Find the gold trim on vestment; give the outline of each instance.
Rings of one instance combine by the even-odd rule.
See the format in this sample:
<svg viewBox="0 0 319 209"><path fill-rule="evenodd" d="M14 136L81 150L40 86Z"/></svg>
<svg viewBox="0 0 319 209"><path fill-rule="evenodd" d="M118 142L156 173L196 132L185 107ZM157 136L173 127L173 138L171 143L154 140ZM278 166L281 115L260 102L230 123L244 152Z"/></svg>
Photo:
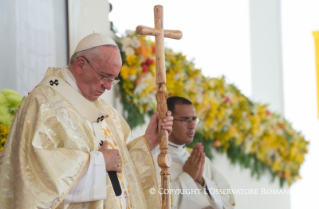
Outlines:
<svg viewBox="0 0 319 209"><path fill-rule="evenodd" d="M150 156L152 156L152 153L150 149L147 141L145 137L145 135L142 136L147 147L149 151ZM155 167L155 163L153 158L152 162L154 170L155 171L156 171ZM157 186L158 184L157 177L156 179L155 177L156 183Z"/></svg>
<svg viewBox="0 0 319 209"><path fill-rule="evenodd" d="M131 157L137 160L133 161L136 168L136 172L140 179L143 190L144 195L147 203L147 208L156 208L161 209L161 198L158 192L158 186L157 177L153 160L153 158L147 143L143 136L134 140L127 145L129 152ZM153 188L156 190L156 194L152 194L148 191Z"/></svg>

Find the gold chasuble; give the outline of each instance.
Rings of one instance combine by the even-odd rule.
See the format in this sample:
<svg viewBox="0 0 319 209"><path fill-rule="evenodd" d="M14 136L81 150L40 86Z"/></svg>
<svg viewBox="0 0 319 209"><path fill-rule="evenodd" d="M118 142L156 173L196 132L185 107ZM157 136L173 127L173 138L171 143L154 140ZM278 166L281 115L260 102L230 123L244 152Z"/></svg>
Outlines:
<svg viewBox="0 0 319 209"><path fill-rule="evenodd" d="M61 69L55 68L49 68L44 79L25 99L17 112L2 154L0 158L0 209L7 209L17 208L21 209L42 208L65 208L80 209L85 208L104 209L108 208L112 209L131 208L139 209L154 208L161 208L160 194L150 194L149 189L154 188L158 191L157 183L153 159L144 137L140 137L128 143L130 136L130 129L128 125L118 112L101 98L91 103L65 82ZM118 149L121 155L122 171L118 176L122 191L122 195L118 197L115 196L109 177L105 176L107 182L106 187L107 194L105 200L64 204L63 200L84 171L90 159L90 152L98 150L100 140L108 140L109 149ZM81 188L86 191L92 188ZM123 206L123 197L126 204Z"/></svg>

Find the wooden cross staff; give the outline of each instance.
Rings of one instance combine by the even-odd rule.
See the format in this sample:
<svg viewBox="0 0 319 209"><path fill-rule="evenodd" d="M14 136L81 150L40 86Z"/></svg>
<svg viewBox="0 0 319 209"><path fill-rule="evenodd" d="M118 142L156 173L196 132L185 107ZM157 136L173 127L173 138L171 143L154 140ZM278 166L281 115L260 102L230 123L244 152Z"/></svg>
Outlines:
<svg viewBox="0 0 319 209"><path fill-rule="evenodd" d="M148 27L139 25L136 29L137 34L142 35L150 35L155 36L156 54L156 82L158 86L157 91L156 97L157 101L157 109L159 112L158 130L160 141L160 149L161 151L158 157L158 164L161 168L161 188L163 188L162 201L162 209L169 209L171 208L169 192L163 193L170 188L169 168L171 164L171 158L168 152L167 154L168 144L168 135L167 131L162 129L160 124L165 117L167 112L167 105L166 101L167 95L167 90L165 85L166 81L165 57L164 50L164 37L176 39L182 39L182 32L177 30L163 30L163 7L160 5L156 5L154 8L154 13L155 29Z"/></svg>

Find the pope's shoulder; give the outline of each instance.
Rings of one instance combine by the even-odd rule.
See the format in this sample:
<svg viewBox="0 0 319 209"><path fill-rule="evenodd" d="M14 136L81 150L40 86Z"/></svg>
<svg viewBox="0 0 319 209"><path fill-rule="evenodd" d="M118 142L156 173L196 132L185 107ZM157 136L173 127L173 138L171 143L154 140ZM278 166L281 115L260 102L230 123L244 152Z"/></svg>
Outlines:
<svg viewBox="0 0 319 209"><path fill-rule="evenodd" d="M58 94L60 98L62 95L61 95L55 90L48 86L42 85L38 85L30 92L28 94L24 100L23 102L29 102L33 101L38 100L39 103L40 101L40 104L48 100L52 100L57 99L55 100L59 99L55 97L57 97Z"/></svg>

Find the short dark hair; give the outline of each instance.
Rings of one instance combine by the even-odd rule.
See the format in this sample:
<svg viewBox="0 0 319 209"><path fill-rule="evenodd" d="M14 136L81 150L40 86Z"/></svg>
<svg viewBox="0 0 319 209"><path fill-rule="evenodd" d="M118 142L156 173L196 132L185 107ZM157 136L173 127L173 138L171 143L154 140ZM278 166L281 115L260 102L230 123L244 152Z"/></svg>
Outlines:
<svg viewBox="0 0 319 209"><path fill-rule="evenodd" d="M193 103L187 99L182 97L176 96L172 96L167 99L167 102L168 110L172 112L173 114L174 112L175 105L183 105L181 104L188 105L193 105Z"/></svg>

